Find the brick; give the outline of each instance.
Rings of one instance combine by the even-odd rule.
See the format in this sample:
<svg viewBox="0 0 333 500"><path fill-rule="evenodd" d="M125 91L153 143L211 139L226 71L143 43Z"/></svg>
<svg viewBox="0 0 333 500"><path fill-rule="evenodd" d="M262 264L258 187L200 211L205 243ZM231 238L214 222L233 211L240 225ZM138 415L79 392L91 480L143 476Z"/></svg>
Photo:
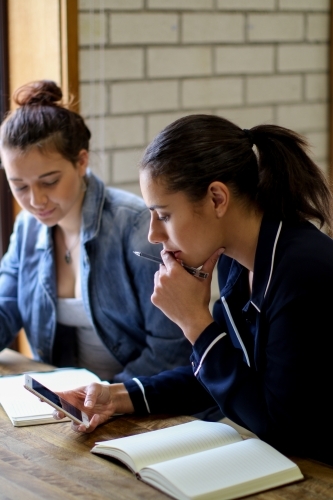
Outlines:
<svg viewBox="0 0 333 500"><path fill-rule="evenodd" d="M103 115L107 112L108 106L108 100L106 85L107 84L103 83L98 84L80 84L80 112L84 117L90 116Z"/></svg>
<svg viewBox="0 0 333 500"><path fill-rule="evenodd" d="M244 16L241 14L210 14L204 13L198 14L190 13L188 14L183 14L183 28L182 41L186 43L205 43L228 42L228 43L245 41L244 26Z"/></svg>
<svg viewBox="0 0 333 500"><path fill-rule="evenodd" d="M274 10L275 6L275 0L217 0L217 8L223 10L223 9L228 10L240 10L244 11L249 10L253 11L254 10L266 10L264 11Z"/></svg>
<svg viewBox="0 0 333 500"><path fill-rule="evenodd" d="M298 41L304 39L304 19L302 14L279 14L273 13L271 14L250 14L248 21L248 39L251 41L262 41L266 42L277 41Z"/></svg>
<svg viewBox="0 0 333 500"><path fill-rule="evenodd" d="M161 113L153 114L148 117L148 142L152 141L155 136L169 124L180 118L191 114L195 114L195 112L187 111L178 112L170 113ZM210 114L210 110L200 110L200 113Z"/></svg>
<svg viewBox="0 0 333 500"><path fill-rule="evenodd" d="M310 71L321 71L327 69L328 59L328 46L325 44L289 44L287 45L282 45L278 47L277 58L277 63L278 71L282 72L285 71L291 72Z"/></svg>
<svg viewBox="0 0 333 500"><path fill-rule="evenodd" d="M106 185L109 185L111 181L111 160L109 152L95 150L91 151L89 159L89 165L92 170L97 176L103 180Z"/></svg>
<svg viewBox="0 0 333 500"><path fill-rule="evenodd" d="M112 179L113 183L134 182L138 182L139 178L139 169L138 165L143 153L143 148L141 149L130 150L124 151L117 151L113 153L113 174Z"/></svg>
<svg viewBox="0 0 333 500"><path fill-rule="evenodd" d="M148 0L148 9L161 9L168 10L166 9L181 10L209 10L213 9L214 3L213 5L213 0L155 0Z"/></svg>
<svg viewBox="0 0 333 500"><path fill-rule="evenodd" d="M217 109L217 114L230 121L242 128L251 128L257 125L265 123L274 123L274 108L271 106L261 106L256 107L226 108Z"/></svg>
<svg viewBox="0 0 333 500"><path fill-rule="evenodd" d="M107 43L107 16L101 12L100 14L83 13L79 14L79 45L99 44L103 44Z"/></svg>
<svg viewBox="0 0 333 500"><path fill-rule="evenodd" d="M173 110L178 108L178 84L174 81L147 81L143 82L114 84L111 90L111 109L112 113L130 113L152 111Z"/></svg>
<svg viewBox="0 0 333 500"><path fill-rule="evenodd" d="M128 117L106 117L102 119L88 119L87 124L92 132L92 149L101 149L144 146L144 118L140 116L130 116ZM103 148L97 146L99 144L103 144Z"/></svg>
<svg viewBox="0 0 333 500"><path fill-rule="evenodd" d="M278 76L256 77L249 77L246 85L247 103L251 104L260 103L279 103L296 101L300 101L302 96L302 81L301 76L296 75L294 76Z"/></svg>
<svg viewBox="0 0 333 500"><path fill-rule="evenodd" d="M329 180L330 164L330 163L327 159L323 160L317 160L315 157L314 160L316 164L322 171L328 180Z"/></svg>
<svg viewBox="0 0 333 500"><path fill-rule="evenodd" d="M118 10L116 9L125 10L136 10L144 8L144 0L98 0L98 2L95 0L79 0L79 9L82 10L87 9L91 10L96 9L96 10L103 9L107 9Z"/></svg>
<svg viewBox="0 0 333 500"><path fill-rule="evenodd" d="M135 44L164 43L176 43L178 40L178 32L179 28L178 21L178 17L176 14L148 13L143 13L131 14L127 13L125 14L112 14L110 23L111 37L112 44Z"/></svg>
<svg viewBox="0 0 333 500"><path fill-rule="evenodd" d="M330 5L330 0L279 0L278 8L281 10L308 11L329 11Z"/></svg>
<svg viewBox="0 0 333 500"><path fill-rule="evenodd" d="M311 132L307 133L306 137L310 145L311 151L311 156L316 162L320 160L326 160L328 157L328 151L329 139L327 131L322 131L318 132Z"/></svg>
<svg viewBox="0 0 333 500"><path fill-rule="evenodd" d="M319 100L323 101L328 99L328 95L329 79L328 74L324 73L319 74L309 74L305 76L305 96L306 100Z"/></svg>
<svg viewBox="0 0 333 500"><path fill-rule="evenodd" d="M277 110L277 123L288 128L294 129L301 132L324 130L328 127L328 108L326 103L322 104L318 102L313 104L303 104L283 106L279 106Z"/></svg>
<svg viewBox="0 0 333 500"><path fill-rule="evenodd" d="M307 22L306 39L309 41L329 41L330 23L330 17L328 13L326 14L309 14L307 17Z"/></svg>
<svg viewBox="0 0 333 500"><path fill-rule="evenodd" d="M138 48L128 49L118 48L120 49L104 49L100 50L94 49L80 49L79 56L80 80L100 80L133 79L142 78L144 75L144 56L143 49Z"/></svg>
<svg viewBox="0 0 333 500"><path fill-rule="evenodd" d="M185 80L182 84L182 102L184 108L192 108L194 109L204 107L206 108L218 106L235 105L242 103L243 89L242 80L238 78L210 78L206 79L201 79Z"/></svg>
<svg viewBox="0 0 333 500"><path fill-rule="evenodd" d="M148 77L164 77L187 76L202 76L212 74L212 52L210 48L206 47L188 47L184 48L180 47L170 48L154 48L148 49Z"/></svg>
<svg viewBox="0 0 333 500"><path fill-rule="evenodd" d="M133 183L125 183L115 184L114 187L127 191L128 191L141 197L142 199L142 196L139 183L131 182Z"/></svg>
<svg viewBox="0 0 333 500"><path fill-rule="evenodd" d="M243 45L239 46L218 47L215 52L216 56L216 72L219 74L237 74L242 73L246 74L261 73L272 73L274 69L274 46L246 46Z"/></svg>

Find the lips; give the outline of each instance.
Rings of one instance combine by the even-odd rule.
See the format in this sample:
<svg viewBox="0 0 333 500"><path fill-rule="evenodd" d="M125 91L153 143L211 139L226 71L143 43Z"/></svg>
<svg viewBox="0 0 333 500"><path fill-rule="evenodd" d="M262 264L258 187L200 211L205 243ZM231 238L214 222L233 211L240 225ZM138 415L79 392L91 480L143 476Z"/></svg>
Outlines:
<svg viewBox="0 0 333 500"><path fill-rule="evenodd" d="M181 260L180 257L181 252L180 250L176 251L174 251L164 248L164 251L168 252L168 253L173 255L176 260Z"/></svg>
<svg viewBox="0 0 333 500"><path fill-rule="evenodd" d="M179 259L179 255L181 254L181 251L174 251L176 252L172 252L175 258L175 259Z"/></svg>
<svg viewBox="0 0 333 500"><path fill-rule="evenodd" d="M37 215L38 218L46 218L52 215L55 209L54 207L53 209L41 212L38 212Z"/></svg>

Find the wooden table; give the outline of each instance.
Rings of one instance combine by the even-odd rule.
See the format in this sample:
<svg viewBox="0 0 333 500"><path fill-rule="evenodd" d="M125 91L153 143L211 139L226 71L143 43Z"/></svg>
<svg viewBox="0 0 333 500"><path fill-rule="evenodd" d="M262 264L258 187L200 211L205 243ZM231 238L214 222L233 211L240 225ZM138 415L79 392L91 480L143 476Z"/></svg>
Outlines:
<svg viewBox="0 0 333 500"><path fill-rule="evenodd" d="M142 417L128 416L119 417L96 429L95 433L82 435L72 431L69 422L25 427L14 427L0 407L0 500L70 500L75 499L100 500L104 499L121 500L168 500L168 496L141 482L124 466L114 460L91 454L90 450L96 441L111 439L140 433L189 421L191 417L154 416ZM252 499L271 500L318 500L333 499L333 468L313 461L291 457L300 467L305 477L305 481L293 484L248 497ZM50 366L34 362L11 350L5 349L0 355L0 375L36 370L49 370Z"/></svg>

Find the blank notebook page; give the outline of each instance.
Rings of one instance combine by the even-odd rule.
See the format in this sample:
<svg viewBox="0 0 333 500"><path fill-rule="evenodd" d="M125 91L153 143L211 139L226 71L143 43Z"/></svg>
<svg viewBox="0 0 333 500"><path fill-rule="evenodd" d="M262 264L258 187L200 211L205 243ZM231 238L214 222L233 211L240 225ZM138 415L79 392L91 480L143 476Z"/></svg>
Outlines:
<svg viewBox="0 0 333 500"><path fill-rule="evenodd" d="M290 480L295 480L292 470L296 468L294 463L265 443L257 439L249 439L232 445L202 452L196 455L189 456L154 465L151 469L158 471L172 483L178 487L188 498L199 498L207 491L217 491L226 487L226 492L235 485L239 485L237 493L249 495L251 492L258 491L258 486L250 482L262 477L262 489L275 487L281 484L282 474L286 477L284 471L289 469L291 474ZM152 476L147 467L142 475L145 479ZM215 498L224 499L223 494L218 494ZM264 477L272 474L276 477L269 479ZM247 482L246 486L242 488L243 482ZM298 479L302 478L301 473Z"/></svg>
<svg viewBox="0 0 333 500"><path fill-rule="evenodd" d="M130 437L97 443L100 448L109 446L120 449L127 453L133 460L137 469L141 468L148 465L184 455L185 454L195 453L199 450L207 449L238 441L242 439L234 429L227 425L215 422L204 422L200 420L178 425L172 427Z"/></svg>

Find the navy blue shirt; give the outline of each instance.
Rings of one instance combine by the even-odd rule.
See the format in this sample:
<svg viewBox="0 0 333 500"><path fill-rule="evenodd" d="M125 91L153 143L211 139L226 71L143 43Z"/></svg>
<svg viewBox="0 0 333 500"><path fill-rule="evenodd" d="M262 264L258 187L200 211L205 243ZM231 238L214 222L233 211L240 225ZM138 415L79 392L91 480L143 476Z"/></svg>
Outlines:
<svg viewBox="0 0 333 500"><path fill-rule="evenodd" d="M333 464L333 439L329 429L333 420L332 404L333 366L331 351L333 326L333 240L309 222L280 222L264 217L261 227L256 251L252 294L249 290L248 270L234 260L222 255L218 264L218 273L221 299L214 306L213 316L215 321L205 329L194 344L191 359L192 366L178 368L149 378L145 377L125 382L137 411L183 413L189 414L204 410L216 402L227 417L250 430L266 441L287 454L304 455Z"/></svg>

